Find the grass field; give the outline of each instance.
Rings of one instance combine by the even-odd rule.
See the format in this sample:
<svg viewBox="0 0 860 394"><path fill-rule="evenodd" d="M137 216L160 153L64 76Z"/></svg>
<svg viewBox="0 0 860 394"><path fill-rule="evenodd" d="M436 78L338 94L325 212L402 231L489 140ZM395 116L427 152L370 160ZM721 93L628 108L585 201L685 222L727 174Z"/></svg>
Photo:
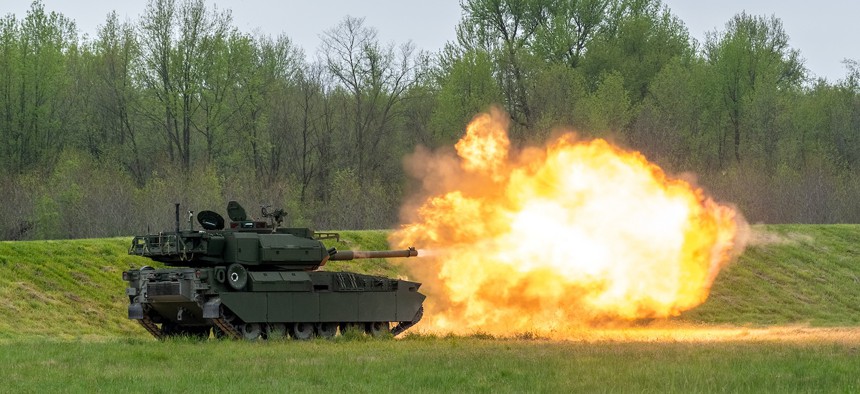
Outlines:
<svg viewBox="0 0 860 394"><path fill-rule="evenodd" d="M22 341L0 346L0 377L3 392L126 392L490 392L708 392L857 392L860 388L860 368L858 348L835 343L806 343L789 345L776 342L682 343L601 342L590 343L452 338L409 338L402 340L356 340L260 343L226 342L193 343L182 340L162 342L135 340L88 343L84 342Z"/></svg>
<svg viewBox="0 0 860 394"><path fill-rule="evenodd" d="M539 339L497 339L482 335L437 337L428 335L408 335L402 339L375 340L355 335L333 341L252 343L227 341L194 342L179 340L160 342L151 339L140 327L127 319L121 270L151 262L125 254L129 239L11 242L0 243L0 392L80 392L105 391L162 392L184 390L283 391L389 392L407 390L423 392L455 391L484 392L642 391L647 392L859 392L860 383L860 226L757 225L746 253L718 277L707 303L677 318L626 331L594 331L566 341ZM344 232L339 248L384 249L385 232ZM380 261L366 261L356 265L343 262L326 267L393 276L403 267Z"/></svg>

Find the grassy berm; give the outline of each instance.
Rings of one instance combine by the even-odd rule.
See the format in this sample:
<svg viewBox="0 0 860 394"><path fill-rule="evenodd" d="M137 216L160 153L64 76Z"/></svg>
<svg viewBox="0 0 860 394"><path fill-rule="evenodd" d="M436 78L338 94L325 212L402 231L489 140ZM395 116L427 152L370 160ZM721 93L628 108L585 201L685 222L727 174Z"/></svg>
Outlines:
<svg viewBox="0 0 860 394"><path fill-rule="evenodd" d="M129 238L95 240L0 242L0 391L18 392L95 391L144 391L149 392L223 390L246 392L263 390L308 392L321 390L371 392L415 391L542 392L582 391L719 392L860 392L860 338L824 338L699 341L625 341L613 340L575 341L496 339L485 335L453 336L408 335L402 340L375 340L352 333L333 341L252 343L228 341L191 342L183 339L157 342L126 317L127 300L120 274L125 269L153 263L126 254ZM773 225L754 227L752 239L744 255L720 274L706 303L674 320L687 327L738 327L751 330L773 326L850 328L841 332L856 336L860 325L860 225ZM343 232L338 249L386 249L385 231ZM401 267L384 261L330 262L329 270L349 270L396 277Z"/></svg>
<svg viewBox="0 0 860 394"><path fill-rule="evenodd" d="M125 294L126 283L121 278L122 271L147 265L159 268L163 265L148 259L128 255L131 238L48 241L0 242L0 340L27 338L67 339L116 337L129 338L149 338L148 334L137 323L127 319L128 298ZM326 241L327 245L342 250L356 249L377 250L387 249L386 232L380 231L341 231L341 241ZM323 268L330 270L349 270L377 275L396 276L397 270L393 264L381 259L367 259L350 262L339 261L331 262Z"/></svg>

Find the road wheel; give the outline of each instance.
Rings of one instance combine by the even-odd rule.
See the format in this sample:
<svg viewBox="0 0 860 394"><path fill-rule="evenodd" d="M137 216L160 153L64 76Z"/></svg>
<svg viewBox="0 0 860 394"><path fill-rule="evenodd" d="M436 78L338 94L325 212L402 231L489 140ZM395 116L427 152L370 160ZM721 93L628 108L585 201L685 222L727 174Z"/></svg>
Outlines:
<svg viewBox="0 0 860 394"><path fill-rule="evenodd" d="M290 333L295 339L300 340L307 340L312 338L314 334L314 326L310 323L294 323L291 327Z"/></svg>
<svg viewBox="0 0 860 394"><path fill-rule="evenodd" d="M260 324L256 323L250 323L242 325L240 331L242 335L245 340L257 340L260 336L262 332Z"/></svg>

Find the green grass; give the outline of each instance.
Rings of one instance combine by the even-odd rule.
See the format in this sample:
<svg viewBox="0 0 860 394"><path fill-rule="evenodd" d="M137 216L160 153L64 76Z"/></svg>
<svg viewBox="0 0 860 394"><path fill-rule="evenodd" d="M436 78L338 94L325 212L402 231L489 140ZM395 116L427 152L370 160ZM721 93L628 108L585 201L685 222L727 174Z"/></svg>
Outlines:
<svg viewBox="0 0 860 394"><path fill-rule="evenodd" d="M144 337L136 323L128 321L126 311L128 300L124 293L125 284L121 278L121 272L131 266L152 265L150 260L129 256L126 252L131 239L117 238L116 239L10 242L0 242L0 339L27 337L60 338L66 339L108 335L116 336Z"/></svg>
<svg viewBox="0 0 860 394"><path fill-rule="evenodd" d="M133 340L102 342L67 342L23 341L0 345L0 377L4 391L13 392L257 392L513 392L661 392L857 392L860 388L860 366L857 348L837 343L782 344L769 342L751 343L590 343L413 337L402 340L357 340L256 343L230 341L198 343L179 340L162 342Z"/></svg>
<svg viewBox="0 0 860 394"><path fill-rule="evenodd" d="M815 326L848 326L860 325L860 225L770 225L754 227L753 240L739 260L723 270L713 285L710 297L703 305L682 315L681 320L707 323L761 325L790 324L807 324Z"/></svg>

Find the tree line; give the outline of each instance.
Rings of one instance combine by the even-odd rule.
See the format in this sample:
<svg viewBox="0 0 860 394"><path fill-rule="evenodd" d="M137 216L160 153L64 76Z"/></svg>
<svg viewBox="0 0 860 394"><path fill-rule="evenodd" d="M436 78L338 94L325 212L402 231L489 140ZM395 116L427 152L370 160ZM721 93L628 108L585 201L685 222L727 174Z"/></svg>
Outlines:
<svg viewBox="0 0 860 394"><path fill-rule="evenodd" d="M456 40L435 53L420 50L410 43L385 43L363 19L348 16L319 34L323 42L311 56L287 37L245 33L234 27L229 11L208 6L203 0L149 0L142 15L128 22L111 12L93 38L79 36L75 22L35 1L25 16L7 15L0 20L0 178L7 204L0 212L0 239L60 238L123 235L170 228L173 201L189 209L220 209L228 199L286 207L290 224L326 229L383 228L396 224L401 200L411 184L402 170L401 158L419 146L436 148L454 144L473 115L495 104L506 108L511 118L514 145L542 144L557 127L570 127L585 138L602 137L639 151L674 174L696 174L698 184L722 200L734 202L752 222L860 222L858 169L860 158L860 65L846 60L846 76L837 82L811 78L778 18L739 13L700 43L690 37L686 27L660 0L462 0Z"/></svg>

